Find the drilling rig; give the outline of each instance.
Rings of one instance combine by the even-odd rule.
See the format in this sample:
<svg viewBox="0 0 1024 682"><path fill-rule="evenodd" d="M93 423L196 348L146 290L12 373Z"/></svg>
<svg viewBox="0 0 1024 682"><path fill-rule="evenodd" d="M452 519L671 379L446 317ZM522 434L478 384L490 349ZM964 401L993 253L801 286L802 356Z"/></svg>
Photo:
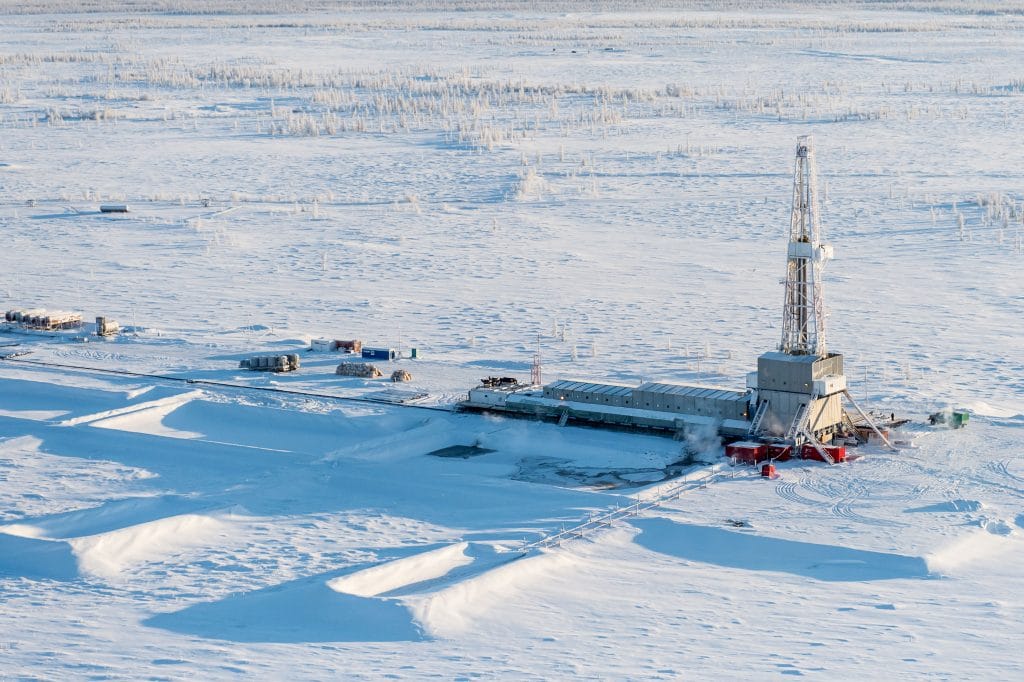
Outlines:
<svg viewBox="0 0 1024 682"><path fill-rule="evenodd" d="M765 353L758 358L758 370L748 383L756 392L756 405L749 435L783 440L799 446L810 443L825 461L833 462L824 444L854 425L843 404L844 397L885 443L890 443L853 400L847 388L842 354L827 351L823 279L824 266L833 256L832 247L822 243L815 158L812 135L799 137L797 142L787 256L781 342L776 351Z"/></svg>
<svg viewBox="0 0 1024 682"><path fill-rule="evenodd" d="M712 426L725 438L746 440L729 444L742 457L782 457L783 453L835 463L845 457L845 439L871 429L888 446L889 440L853 400L847 388L842 354L827 351L823 277L824 264L832 257L832 248L822 243L813 142L811 136L798 137L787 253L782 333L777 349L759 356L757 371L747 375L747 390L646 381L639 386L595 382L588 380L562 380L542 385L540 346L534 356L530 385L489 380L470 390L461 408L529 417L557 419L561 426L570 420L613 427L670 431L680 438L695 430L702 433ZM846 402L859 413L859 423L845 410ZM779 446L779 455L771 455L772 446Z"/></svg>

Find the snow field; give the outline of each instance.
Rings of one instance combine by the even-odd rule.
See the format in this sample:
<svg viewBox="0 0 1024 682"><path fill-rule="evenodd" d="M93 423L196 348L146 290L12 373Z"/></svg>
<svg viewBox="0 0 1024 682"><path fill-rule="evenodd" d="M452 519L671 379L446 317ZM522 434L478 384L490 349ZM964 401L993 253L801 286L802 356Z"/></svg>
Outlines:
<svg viewBox="0 0 1024 682"><path fill-rule="evenodd" d="M849 651L854 644L875 658L904 657L905 673L963 667L969 656L941 623L953 617L963 628L988 635L967 648L993 650L1010 644L985 624L1020 612L1012 597L992 598L993 578L1011 586L1021 530L1017 459L978 457L980 444L993 453L1008 450L1014 434L981 418L964 432L915 432L916 449L890 455L875 453L841 467L783 463L778 481L764 481L749 469L614 528L536 555L520 555L517 544L614 504L629 505L631 489L598 493L508 479L530 465L529 433L551 433L550 456L560 452L566 466L628 467L636 464L638 443L674 453L679 446L668 439L469 417L442 417L451 438L421 445L477 441L496 451L467 459L431 458L409 446L430 423L399 408L380 407L376 420L356 410L314 414L229 402L210 403L190 390L171 412L139 401L155 391L122 390L126 379L83 380L35 368L36 380L59 380L104 419L7 419L8 427L36 434L5 441L4 474L33 466L52 446L74 446L92 470L145 467L100 503L69 505L63 483L68 466L49 466L33 479L39 503L71 511L8 517L0 530L6 590L16 608L42 584L63 585L52 597L94 626L88 644L55 655L69 671L82 662L102 674L129 664L105 643L108 628L122 628L127 613L137 613L134 631L155 672L172 660L177 674L218 661L219 675L285 675L285 666L308 678L340 656L368 676L409 663L407 646L432 645L433 652L407 669L410 676L447 670L445 659L505 676L551 669L559 675L674 676L686 669L716 670L713 647L740 650L739 675L857 670L863 656ZM12 651L28 666L54 663L33 637L73 627L42 609ZM261 424L310 445L332 436L347 447L252 448L253 429ZM285 662L260 652L269 643L294 647L322 646L315 660ZM186 641L209 642L198 655L178 649ZM1005 662L977 665L978 674L1005 670ZM500 642L519 641L524 657L510 654ZM684 631L691 646L666 646ZM103 606L86 605L98 590L106 595ZM375 668L370 658L385 655L389 668ZM364 430L356 425L366 420L388 428ZM399 427L410 436L404 441L385 431ZM565 655L578 649L591 652L587 660ZM386 655L373 642L399 645ZM177 443L203 448L190 456ZM751 640L750 626L770 634ZM134 455L136 441L153 453ZM362 457L358 442L378 457Z"/></svg>
<svg viewBox="0 0 1024 682"><path fill-rule="evenodd" d="M0 286L5 305L70 308L117 318L131 333L103 341L2 332L0 344L32 355L0 363L0 678L426 678L770 679L779 676L1014 679L1024 675L1020 651L1024 393L1021 154L1021 19L1011 8L938 2L897 8L641 8L526 12L503 3L452 14L425 6L287 15L62 13L5 15L0 47L0 218L7 250ZM525 376L539 344L548 380L581 376L632 382L645 378L741 386L758 353L775 347L794 137L816 134L825 234L839 256L826 270L830 349L845 351L852 392L870 406L919 419L942 406L970 407L971 425L957 432L911 427L896 435L913 445L894 454L866 448L843 467L787 462L770 481L747 469L604 531L539 553L518 553L517 546L644 496L679 470L684 443L662 438L337 400L330 395L371 396L390 384L334 376L339 356L304 353L300 371L276 377L237 370L247 354L296 351L319 335L421 350L422 361L401 361L430 408L452 403L485 374ZM29 360L242 385L236 388L27 364ZM454 445L488 449L466 459L428 454ZM131 204L124 217L98 213L108 200ZM689 444L701 458L719 454L715 441ZM260 392L245 387L306 391L319 396Z"/></svg>

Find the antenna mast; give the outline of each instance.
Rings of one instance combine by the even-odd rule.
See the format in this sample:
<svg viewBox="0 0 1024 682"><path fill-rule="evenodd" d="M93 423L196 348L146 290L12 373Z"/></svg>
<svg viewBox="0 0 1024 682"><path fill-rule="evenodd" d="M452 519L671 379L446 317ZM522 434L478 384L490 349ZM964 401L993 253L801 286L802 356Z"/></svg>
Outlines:
<svg viewBox="0 0 1024 682"><path fill-rule="evenodd" d="M540 344L540 339L538 335L537 348L533 357L533 363L531 369L531 385L538 386L542 385L542 370Z"/></svg>
<svg viewBox="0 0 1024 682"><path fill-rule="evenodd" d="M832 255L832 247L821 244L816 169L812 135L798 137L794 177L793 194L783 314L783 327L780 351L793 355L813 355L824 358L827 354L822 274L824 264Z"/></svg>

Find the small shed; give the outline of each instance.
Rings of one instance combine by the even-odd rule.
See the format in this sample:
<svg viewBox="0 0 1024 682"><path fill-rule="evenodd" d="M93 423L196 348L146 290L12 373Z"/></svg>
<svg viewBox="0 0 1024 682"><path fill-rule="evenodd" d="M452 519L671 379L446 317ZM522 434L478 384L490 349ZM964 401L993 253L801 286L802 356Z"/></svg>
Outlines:
<svg viewBox="0 0 1024 682"><path fill-rule="evenodd" d="M756 442L744 442L740 441L726 445L725 450L726 457L735 458L739 463L754 464L767 459L767 444Z"/></svg>
<svg viewBox="0 0 1024 682"><path fill-rule="evenodd" d="M330 352L335 350L334 342L325 338L311 339L311 351L318 352Z"/></svg>
<svg viewBox="0 0 1024 682"><path fill-rule="evenodd" d="M343 352L356 354L361 353L362 347L362 341L357 339L350 340L335 340L334 345L335 349Z"/></svg>
<svg viewBox="0 0 1024 682"><path fill-rule="evenodd" d="M369 359L393 361L397 359L398 355L397 350L393 348L375 348L363 347L361 350L361 357L365 359Z"/></svg>

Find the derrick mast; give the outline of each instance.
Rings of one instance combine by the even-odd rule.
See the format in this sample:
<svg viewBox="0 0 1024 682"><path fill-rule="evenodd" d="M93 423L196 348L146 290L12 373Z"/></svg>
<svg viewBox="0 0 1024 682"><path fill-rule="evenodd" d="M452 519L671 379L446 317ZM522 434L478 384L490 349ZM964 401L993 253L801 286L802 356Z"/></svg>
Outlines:
<svg viewBox="0 0 1024 682"><path fill-rule="evenodd" d="M798 137L793 186L793 200L791 212L783 316L782 336L779 351L792 355L826 356L826 330L822 281L823 264L832 256L832 248L821 244L816 169L812 136Z"/></svg>

